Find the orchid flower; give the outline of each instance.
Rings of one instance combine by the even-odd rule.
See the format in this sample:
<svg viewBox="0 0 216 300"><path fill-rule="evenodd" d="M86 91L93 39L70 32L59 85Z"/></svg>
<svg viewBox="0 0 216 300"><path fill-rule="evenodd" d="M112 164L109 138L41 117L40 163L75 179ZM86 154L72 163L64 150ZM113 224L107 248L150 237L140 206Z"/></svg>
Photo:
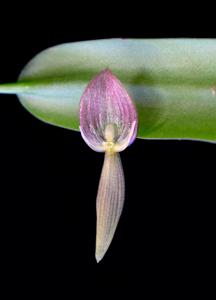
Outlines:
<svg viewBox="0 0 216 300"><path fill-rule="evenodd" d="M138 121L135 107L131 99L126 90L121 83L112 73L108 68L97 75L87 86L81 98L80 105L80 129L82 137L89 147L98 152L105 152L104 162L97 195L96 206L97 218L96 241L96 251L95 255L98 263L103 258L112 240L122 212L125 195L125 183L122 165L119 153L132 143L136 137Z"/></svg>

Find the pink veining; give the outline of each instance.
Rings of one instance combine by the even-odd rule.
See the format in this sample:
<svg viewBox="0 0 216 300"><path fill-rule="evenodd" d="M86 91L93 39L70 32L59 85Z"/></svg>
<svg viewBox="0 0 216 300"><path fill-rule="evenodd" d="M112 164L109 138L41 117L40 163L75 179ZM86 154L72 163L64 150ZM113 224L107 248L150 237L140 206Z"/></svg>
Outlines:
<svg viewBox="0 0 216 300"><path fill-rule="evenodd" d="M92 79L86 88L81 99L80 106L80 127L81 131L88 143L90 147L97 151L97 145L99 150L101 145L104 141L104 131L107 124L115 124L117 129L117 133L115 142L120 142L126 139L135 121L135 125L128 145L132 143L136 137L137 129L137 115L135 107L131 99L126 90L118 79L112 73L108 68L100 73Z"/></svg>

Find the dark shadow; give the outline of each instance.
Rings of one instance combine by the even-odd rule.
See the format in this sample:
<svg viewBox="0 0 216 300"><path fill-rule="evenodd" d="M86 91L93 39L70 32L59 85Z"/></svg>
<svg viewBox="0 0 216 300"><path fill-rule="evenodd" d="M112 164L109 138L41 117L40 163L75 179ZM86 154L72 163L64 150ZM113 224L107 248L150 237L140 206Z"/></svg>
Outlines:
<svg viewBox="0 0 216 300"><path fill-rule="evenodd" d="M159 89L154 81L145 70L132 78L130 84L127 88L128 91L135 103L139 116L139 121L138 136L146 136L156 129L160 127L165 123L166 119L166 113L163 98L160 94Z"/></svg>

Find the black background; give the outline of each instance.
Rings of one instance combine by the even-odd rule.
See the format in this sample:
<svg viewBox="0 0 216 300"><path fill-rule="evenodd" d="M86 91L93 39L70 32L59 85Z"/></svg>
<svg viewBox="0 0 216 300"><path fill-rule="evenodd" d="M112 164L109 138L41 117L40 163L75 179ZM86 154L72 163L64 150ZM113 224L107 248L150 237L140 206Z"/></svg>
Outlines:
<svg viewBox="0 0 216 300"><path fill-rule="evenodd" d="M211 286L213 279L210 275L213 268L215 229L215 175L216 163L215 158L216 144L187 141L158 141L138 140L121 155L126 179L126 196L123 214L110 249L100 264L96 264L94 256L95 244L95 202L98 183L103 161L103 155L92 151L86 146L79 133L48 125L31 116L19 103L15 95L0 95L1 137L0 157L2 222L1 233L2 262L6 267L3 272L5 284L9 284L8 293L25 294L34 295L44 289L46 294L67 292L72 299L74 291L80 284L80 293L103 290L106 294L113 289L123 291L141 292L144 297L148 295L175 296L182 294L189 288L191 295L203 290L205 295ZM199 12L197 6L189 10L187 4L182 4L176 7L152 5L152 7L126 3L117 9L116 5L105 3L103 7L99 5L94 8L83 3L78 7L53 4L48 9L38 3L24 9L13 6L2 8L0 22L1 31L0 60L0 82L15 82L24 65L39 52L48 47L65 42L114 37L137 38L182 37L215 37L215 26L210 6Z"/></svg>

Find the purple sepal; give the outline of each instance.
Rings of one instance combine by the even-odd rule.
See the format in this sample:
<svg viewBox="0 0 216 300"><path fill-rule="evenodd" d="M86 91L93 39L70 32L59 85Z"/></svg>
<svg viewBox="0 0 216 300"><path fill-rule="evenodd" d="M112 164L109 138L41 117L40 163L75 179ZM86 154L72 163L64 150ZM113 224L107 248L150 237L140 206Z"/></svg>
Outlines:
<svg viewBox="0 0 216 300"><path fill-rule="evenodd" d="M112 73L108 68L100 73L93 79L90 82L86 88L81 98L80 107L80 128L82 136L87 144L94 150L100 152L105 151L103 146L106 141L104 133L105 133L105 129L108 124L112 124L115 126L116 130L115 136L113 141L116 146L117 151L121 151L133 142L136 137L137 131L137 115L135 107L131 99L126 90L121 83Z"/></svg>

